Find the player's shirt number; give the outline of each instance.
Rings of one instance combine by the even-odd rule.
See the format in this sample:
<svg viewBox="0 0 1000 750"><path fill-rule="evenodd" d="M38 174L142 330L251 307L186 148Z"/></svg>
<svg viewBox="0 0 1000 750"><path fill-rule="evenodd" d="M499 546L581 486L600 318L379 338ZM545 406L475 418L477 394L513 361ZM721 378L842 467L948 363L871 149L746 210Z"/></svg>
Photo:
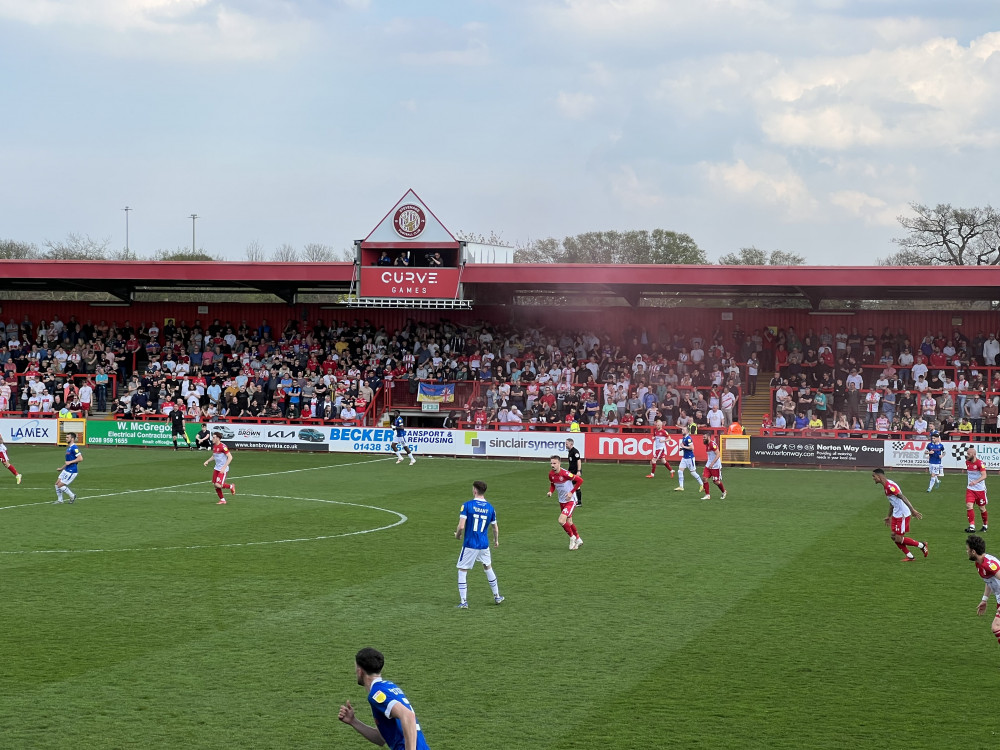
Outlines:
<svg viewBox="0 0 1000 750"><path fill-rule="evenodd" d="M480 514L473 514L473 531L477 533L485 531L487 527L488 516Z"/></svg>

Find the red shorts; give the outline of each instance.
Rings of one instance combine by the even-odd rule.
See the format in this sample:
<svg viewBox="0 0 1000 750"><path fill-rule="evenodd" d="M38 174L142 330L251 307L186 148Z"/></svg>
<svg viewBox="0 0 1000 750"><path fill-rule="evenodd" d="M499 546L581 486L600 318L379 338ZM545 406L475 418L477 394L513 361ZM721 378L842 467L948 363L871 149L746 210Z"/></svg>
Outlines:
<svg viewBox="0 0 1000 750"><path fill-rule="evenodd" d="M716 469L704 468L703 473L703 477L706 479L721 479L721 469Z"/></svg>
<svg viewBox="0 0 1000 750"><path fill-rule="evenodd" d="M654 449L652 456L652 461L655 462L661 460L667 461L667 453L666 449Z"/></svg>
<svg viewBox="0 0 1000 750"><path fill-rule="evenodd" d="M228 469L221 471L217 470L213 470L212 484L224 484L228 473Z"/></svg>
<svg viewBox="0 0 1000 750"><path fill-rule="evenodd" d="M571 518L574 510L576 506L576 501L574 500L564 503L560 503L560 514L565 515L567 519Z"/></svg>
<svg viewBox="0 0 1000 750"><path fill-rule="evenodd" d="M967 504L973 504L985 507L988 503L985 489L981 491L975 490L967 489L966 494L966 500Z"/></svg>
<svg viewBox="0 0 1000 750"><path fill-rule="evenodd" d="M909 532L909 528L910 516L904 517L895 517L894 515L891 519L891 530L893 534L903 536Z"/></svg>

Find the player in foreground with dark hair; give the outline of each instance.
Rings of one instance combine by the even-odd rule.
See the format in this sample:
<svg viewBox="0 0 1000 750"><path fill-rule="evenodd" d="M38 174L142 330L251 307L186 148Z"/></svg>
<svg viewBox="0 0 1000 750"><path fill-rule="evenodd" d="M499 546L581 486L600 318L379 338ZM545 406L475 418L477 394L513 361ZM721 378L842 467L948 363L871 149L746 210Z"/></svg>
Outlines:
<svg viewBox="0 0 1000 750"><path fill-rule="evenodd" d="M922 550L924 557L928 557L928 548L926 542L917 541L905 536L909 529L910 517L922 518L922 514L917 511L903 494L900 488L897 484L886 477L883 469L877 468L872 471L873 480L883 488L890 504L889 514L884 520L885 525L890 526L892 540L905 555L902 562L909 562L915 560L913 555L907 547L917 547Z"/></svg>
<svg viewBox="0 0 1000 750"><path fill-rule="evenodd" d="M380 746L387 745L393 750L430 750L411 705L400 687L383 679L381 674L384 664L384 657L377 649L366 647L357 652L355 659L357 683L368 690L368 700L371 707L376 726L372 727L357 719L350 701L341 706L338 713L339 720L349 725L372 743Z"/></svg>

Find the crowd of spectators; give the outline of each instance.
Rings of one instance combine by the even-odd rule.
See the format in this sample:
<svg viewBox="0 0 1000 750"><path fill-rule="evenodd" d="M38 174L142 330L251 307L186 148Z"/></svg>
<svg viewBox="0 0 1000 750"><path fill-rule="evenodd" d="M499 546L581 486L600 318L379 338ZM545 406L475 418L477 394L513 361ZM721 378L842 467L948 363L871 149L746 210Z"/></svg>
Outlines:
<svg viewBox="0 0 1000 750"><path fill-rule="evenodd" d="M464 405L470 422L503 422L508 429L517 429L517 423L576 423L609 429L647 425L659 417L667 424L725 427L737 416L742 378L739 360L729 352L745 345L742 338L661 329L654 337L643 329L628 329L616 338L587 331L552 331L539 327L496 326L484 322L463 326L444 319L432 325L408 320L392 333L365 320L308 323L291 319L279 331L264 320L252 327L248 322L167 321L164 325L62 320L57 316L36 324L28 318L0 325L5 344L0 351L9 393L3 411L115 410L122 417L161 416L181 407L189 418L203 420L235 417L363 420L380 387L405 388L413 398L420 382L478 381L478 398Z"/></svg>
<svg viewBox="0 0 1000 750"><path fill-rule="evenodd" d="M770 383L773 395L772 416L766 419L764 426L777 430L866 430L884 434L926 434L937 429L942 435L996 434L1000 395L992 391L989 367L996 366L1000 345L995 334L981 331L971 340L957 329L948 337L942 331L928 332L916 343L905 330L884 328L878 337L871 327L862 335L855 327L848 333L843 326L833 335L827 327L817 334L811 328L800 338L791 326L774 336L774 375Z"/></svg>

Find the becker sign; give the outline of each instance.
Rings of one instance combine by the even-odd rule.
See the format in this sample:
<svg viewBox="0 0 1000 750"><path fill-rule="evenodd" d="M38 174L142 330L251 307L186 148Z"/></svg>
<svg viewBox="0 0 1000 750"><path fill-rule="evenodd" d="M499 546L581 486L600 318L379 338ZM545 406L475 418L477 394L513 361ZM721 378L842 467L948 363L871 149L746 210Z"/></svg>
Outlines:
<svg viewBox="0 0 1000 750"><path fill-rule="evenodd" d="M367 297L425 298L453 298L457 296L459 280L459 268L417 268L403 269L379 267L362 267L360 277L360 296Z"/></svg>

